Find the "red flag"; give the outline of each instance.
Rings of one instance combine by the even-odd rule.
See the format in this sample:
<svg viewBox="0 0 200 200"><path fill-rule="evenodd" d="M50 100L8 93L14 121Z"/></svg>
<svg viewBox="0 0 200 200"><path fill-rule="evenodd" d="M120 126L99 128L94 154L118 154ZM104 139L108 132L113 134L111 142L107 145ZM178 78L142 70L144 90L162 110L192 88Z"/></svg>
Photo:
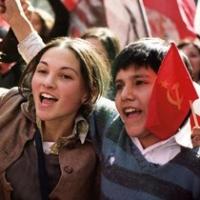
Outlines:
<svg viewBox="0 0 200 200"><path fill-rule="evenodd" d="M79 1L80 0L64 0L64 2L63 2L69 11L73 11L77 5Z"/></svg>
<svg viewBox="0 0 200 200"><path fill-rule="evenodd" d="M156 0L144 0L144 5L147 11L147 14L151 29L152 35L155 36L160 37L164 39L169 39L177 41L181 39L187 38L188 37L193 38L197 37L194 28L194 17L196 8L195 4L193 0L172 0L164 1Z"/></svg>
<svg viewBox="0 0 200 200"><path fill-rule="evenodd" d="M86 29L91 27L106 26L106 20L104 7L103 2L103 0L63 0L63 2L70 11L71 11L70 20L69 35L73 37L79 37Z"/></svg>
<svg viewBox="0 0 200 200"><path fill-rule="evenodd" d="M71 12L70 20L71 20L69 31L69 36L80 36L87 28L92 27L99 27L106 26L110 28L119 38L122 47L129 43L142 37L147 37L151 35L146 14L142 0L82 0L62 0L66 6Z"/></svg>
<svg viewBox="0 0 200 200"><path fill-rule="evenodd" d="M179 54L175 44L172 44L159 69L155 83L150 100L149 107L149 111L146 125L148 130L154 134L157 137L161 139L166 139L175 134L178 130L188 114L190 110L190 101L194 102L193 101L198 98L198 96L194 87L190 76Z"/></svg>
<svg viewBox="0 0 200 200"><path fill-rule="evenodd" d="M103 0L105 9L108 27L116 33L120 39L121 43L122 48L123 47L129 43L143 37L147 37L151 35L149 26L145 10L143 3L143 1L139 0Z"/></svg>

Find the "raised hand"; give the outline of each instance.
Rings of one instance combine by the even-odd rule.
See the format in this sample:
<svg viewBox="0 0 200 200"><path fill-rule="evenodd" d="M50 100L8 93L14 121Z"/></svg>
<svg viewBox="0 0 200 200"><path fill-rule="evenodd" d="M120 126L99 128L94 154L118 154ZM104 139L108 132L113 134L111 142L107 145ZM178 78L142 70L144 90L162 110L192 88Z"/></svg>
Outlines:
<svg viewBox="0 0 200 200"><path fill-rule="evenodd" d="M3 9L2 8L3 12L0 13L0 14L9 25L10 23L10 25L14 32L18 40L19 41L23 40L26 36L34 30L29 20L30 14L31 16L31 12L32 6L31 8L29 0L4 0L1 5L2 5Z"/></svg>

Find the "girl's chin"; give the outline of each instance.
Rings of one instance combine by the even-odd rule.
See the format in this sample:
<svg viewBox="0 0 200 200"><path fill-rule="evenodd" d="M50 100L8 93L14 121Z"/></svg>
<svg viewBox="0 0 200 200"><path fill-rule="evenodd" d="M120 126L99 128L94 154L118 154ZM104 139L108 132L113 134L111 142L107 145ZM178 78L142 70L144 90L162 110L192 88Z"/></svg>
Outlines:
<svg viewBox="0 0 200 200"><path fill-rule="evenodd" d="M43 113L44 114L39 113L36 113L37 118L41 120L42 121L46 121L51 120L51 117Z"/></svg>

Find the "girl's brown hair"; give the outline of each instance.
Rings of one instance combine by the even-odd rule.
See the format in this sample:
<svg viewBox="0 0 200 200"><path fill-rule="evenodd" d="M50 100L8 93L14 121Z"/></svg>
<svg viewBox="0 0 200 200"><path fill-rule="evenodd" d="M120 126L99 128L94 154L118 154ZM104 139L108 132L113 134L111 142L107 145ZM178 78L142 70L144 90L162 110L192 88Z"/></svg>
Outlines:
<svg viewBox="0 0 200 200"><path fill-rule="evenodd" d="M69 49L74 52L77 58L80 62L80 67L81 73L85 82L86 88L88 92L88 98L86 102L81 106L80 110L81 114L87 116L91 111L93 106L96 102L99 97L105 93L109 83L109 79L110 79L108 71L106 69L106 64L99 54L98 54L88 42L82 39L76 38L74 39L66 37L62 37L55 39L48 43L31 61L26 68L21 78L19 85L19 92L25 97L27 89L31 92L31 82L33 75L40 60L44 53L50 49L54 47L59 47Z"/></svg>

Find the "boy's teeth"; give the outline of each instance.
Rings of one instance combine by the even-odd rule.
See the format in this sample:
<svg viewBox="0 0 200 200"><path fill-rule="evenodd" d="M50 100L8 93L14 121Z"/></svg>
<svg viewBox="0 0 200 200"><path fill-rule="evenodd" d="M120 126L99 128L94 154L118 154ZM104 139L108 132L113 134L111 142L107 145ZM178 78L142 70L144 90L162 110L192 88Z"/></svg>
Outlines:
<svg viewBox="0 0 200 200"><path fill-rule="evenodd" d="M54 97L48 94L42 94L43 97L48 98L52 98Z"/></svg>
<svg viewBox="0 0 200 200"><path fill-rule="evenodd" d="M134 108L128 108L124 110L126 111L124 112L128 113L135 112L137 110Z"/></svg>

